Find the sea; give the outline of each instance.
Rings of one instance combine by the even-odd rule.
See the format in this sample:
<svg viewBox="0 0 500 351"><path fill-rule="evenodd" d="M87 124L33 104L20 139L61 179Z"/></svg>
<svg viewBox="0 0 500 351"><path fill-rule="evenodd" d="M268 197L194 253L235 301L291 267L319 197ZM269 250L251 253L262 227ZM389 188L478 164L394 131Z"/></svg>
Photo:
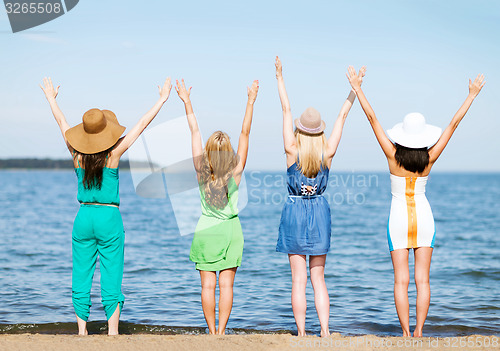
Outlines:
<svg viewBox="0 0 500 351"><path fill-rule="evenodd" d="M76 176L73 170L1 170L0 175L0 333L40 333L73 334L78 331L71 299L71 235L73 222L78 210ZM427 196L434 214L437 232L431 267L431 303L424 330L424 336L500 335L500 173L431 173L427 186ZM145 197L138 193L130 171L120 170L120 207L125 229L125 262L122 290L125 298L120 327L120 333L199 334L207 332L200 301L200 277L188 257L193 235L180 228L180 212L189 213L194 222L201 212L199 200L178 202L167 196ZM386 234L391 197L388 172L363 173L331 171L326 195L331 207L332 223L331 249L326 260L325 278L330 298L330 331L352 336L367 334L386 336L402 335L393 300L393 271ZM290 298L291 276L287 254L275 252L281 211L287 196L285 172L246 171L246 199L239 210L245 241L242 265L237 271L234 288L234 301L227 332L235 334L258 333L296 333ZM91 295L93 303L89 320L89 333L106 333L105 315L100 300L99 265L97 265ZM319 334L320 327L314 305L314 294L309 280L307 288L307 308L306 329L309 334ZM416 285L411 279L409 289L411 330L415 324ZM410 276L413 280L413 255L410 251Z"/></svg>

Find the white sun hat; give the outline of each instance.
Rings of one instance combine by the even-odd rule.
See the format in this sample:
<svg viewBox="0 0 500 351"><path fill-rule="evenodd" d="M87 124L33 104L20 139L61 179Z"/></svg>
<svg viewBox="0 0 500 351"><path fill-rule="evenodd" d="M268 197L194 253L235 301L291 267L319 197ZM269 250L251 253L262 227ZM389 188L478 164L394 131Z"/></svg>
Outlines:
<svg viewBox="0 0 500 351"><path fill-rule="evenodd" d="M387 130L388 137L395 143L410 148L423 148L432 146L438 141L442 133L442 129L436 126L426 124L425 117L419 113L409 113L404 118L403 122L397 124L391 129Z"/></svg>

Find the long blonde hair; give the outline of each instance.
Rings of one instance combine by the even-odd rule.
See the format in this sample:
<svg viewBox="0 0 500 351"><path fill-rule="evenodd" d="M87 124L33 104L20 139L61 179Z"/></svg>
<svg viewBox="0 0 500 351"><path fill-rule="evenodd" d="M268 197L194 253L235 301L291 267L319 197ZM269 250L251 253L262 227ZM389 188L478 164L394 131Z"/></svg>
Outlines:
<svg viewBox="0 0 500 351"><path fill-rule="evenodd" d="M327 139L323 132L321 134L313 135L304 133L297 129L296 129L294 133L297 143L297 154L298 168L307 178L315 178L323 165L323 168L327 167L325 154L327 149Z"/></svg>
<svg viewBox="0 0 500 351"><path fill-rule="evenodd" d="M219 209L224 208L228 202L228 184L229 180L233 175L233 171L237 164L237 157L231 145L229 136L225 133L221 131L216 131L207 140L204 150L200 170L200 181L203 186L206 201L209 205Z"/></svg>

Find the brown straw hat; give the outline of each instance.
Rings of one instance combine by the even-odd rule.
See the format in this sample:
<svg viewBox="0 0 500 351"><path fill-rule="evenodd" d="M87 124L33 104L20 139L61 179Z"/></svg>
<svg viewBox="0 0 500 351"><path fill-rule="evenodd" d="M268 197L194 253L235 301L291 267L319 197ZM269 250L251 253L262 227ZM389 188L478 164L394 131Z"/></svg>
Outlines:
<svg viewBox="0 0 500 351"><path fill-rule="evenodd" d="M84 114L82 119L83 123L77 125L67 130L65 134L68 142L76 151L87 154L94 154L108 149L114 145L119 139L126 128L118 123L116 116L112 111L106 110L102 110L94 108L89 110Z"/></svg>
<svg viewBox="0 0 500 351"><path fill-rule="evenodd" d="M309 134L319 134L324 131L325 127L326 127L325 122L321 120L320 113L315 109L309 106L299 118L295 119L295 125L297 129L304 133Z"/></svg>

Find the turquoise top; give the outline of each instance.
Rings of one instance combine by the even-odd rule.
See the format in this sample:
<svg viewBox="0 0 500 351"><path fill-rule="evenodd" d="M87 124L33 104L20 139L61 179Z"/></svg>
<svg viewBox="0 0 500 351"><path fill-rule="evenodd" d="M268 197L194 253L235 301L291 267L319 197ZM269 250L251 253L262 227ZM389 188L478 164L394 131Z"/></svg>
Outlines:
<svg viewBox="0 0 500 351"><path fill-rule="evenodd" d="M119 173L118 168L113 168L103 167L103 175L101 189L96 188L86 189L83 184L84 174L84 169L79 167L75 169L78 180L78 193L77 198L80 203L95 203L119 205Z"/></svg>

